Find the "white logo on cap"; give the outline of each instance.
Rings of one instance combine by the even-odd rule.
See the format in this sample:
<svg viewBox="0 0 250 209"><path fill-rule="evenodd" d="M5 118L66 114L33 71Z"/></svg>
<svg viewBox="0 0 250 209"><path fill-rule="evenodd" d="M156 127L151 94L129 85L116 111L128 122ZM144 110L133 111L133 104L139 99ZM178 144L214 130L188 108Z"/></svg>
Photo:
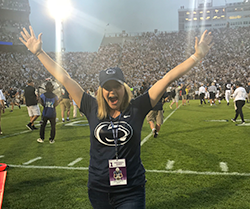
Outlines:
<svg viewBox="0 0 250 209"><path fill-rule="evenodd" d="M106 74L115 74L116 72L116 70L112 69L108 69L107 71L106 69Z"/></svg>

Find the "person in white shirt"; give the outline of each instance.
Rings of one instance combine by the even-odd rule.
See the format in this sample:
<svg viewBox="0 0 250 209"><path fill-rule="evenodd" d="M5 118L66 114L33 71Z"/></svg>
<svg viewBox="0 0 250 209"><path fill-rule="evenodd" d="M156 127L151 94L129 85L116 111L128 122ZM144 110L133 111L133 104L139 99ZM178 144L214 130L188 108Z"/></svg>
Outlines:
<svg viewBox="0 0 250 209"><path fill-rule="evenodd" d="M0 135L4 134L2 133L1 124L1 116L2 110L4 114L5 110L5 106L4 101L5 101L5 97L2 92L2 90L0 90Z"/></svg>
<svg viewBox="0 0 250 209"><path fill-rule="evenodd" d="M205 96L206 90L203 83L202 83L200 87L199 88L199 94L198 92L200 100L200 104L202 105L203 101L205 105L206 103L204 98Z"/></svg>
<svg viewBox="0 0 250 209"><path fill-rule="evenodd" d="M233 94L234 101L235 105L235 117L232 119L231 120L232 122L236 122L236 120L238 116L239 114L240 116L242 121L241 124L245 124L244 117L242 110L242 108L245 104L245 101L247 93L245 89L246 88L243 88L241 83L237 81L235 85L236 85L236 89Z"/></svg>

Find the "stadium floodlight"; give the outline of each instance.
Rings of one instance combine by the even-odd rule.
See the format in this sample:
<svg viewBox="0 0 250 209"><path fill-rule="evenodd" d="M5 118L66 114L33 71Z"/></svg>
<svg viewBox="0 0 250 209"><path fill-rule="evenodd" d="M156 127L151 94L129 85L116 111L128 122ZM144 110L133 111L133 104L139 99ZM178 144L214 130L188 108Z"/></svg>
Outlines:
<svg viewBox="0 0 250 209"><path fill-rule="evenodd" d="M49 11L51 15L55 20L56 28L56 52L63 52L65 51L64 42L64 26L63 21L70 15L72 8L70 0L48 0L47 2L47 6ZM57 59L57 60L60 64L60 54L58 54Z"/></svg>
<svg viewBox="0 0 250 209"><path fill-rule="evenodd" d="M70 15L72 8L70 0L48 0L48 5L47 5L51 15L55 20L62 20L66 18Z"/></svg>

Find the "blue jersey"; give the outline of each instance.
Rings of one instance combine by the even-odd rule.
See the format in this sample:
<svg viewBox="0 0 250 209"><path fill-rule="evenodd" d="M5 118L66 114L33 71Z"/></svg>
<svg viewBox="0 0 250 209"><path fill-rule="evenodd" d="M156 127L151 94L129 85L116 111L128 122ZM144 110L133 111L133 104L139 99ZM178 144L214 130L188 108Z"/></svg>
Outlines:
<svg viewBox="0 0 250 209"><path fill-rule="evenodd" d="M88 187L92 189L104 192L118 192L127 191L136 186L145 184L145 170L141 162L140 155L141 131L144 120L147 114L152 108L148 92L141 95L136 98L131 100L130 104L126 110L122 114L116 118L108 118L101 120L97 118L97 103L96 99L86 93L83 93L81 104L80 111L84 113L89 122L91 147L90 148L90 153L89 176ZM118 126L118 159L126 159L127 175L127 185L110 186L109 179L109 170L108 161L116 158L115 145L112 130L112 126L110 120L112 120L114 126Z"/></svg>
<svg viewBox="0 0 250 209"><path fill-rule="evenodd" d="M58 101L58 97L53 93L49 92L46 92L39 97L41 97L43 108L44 106L43 113L43 117L54 118L56 117L56 112L55 105L53 105L57 102L55 101Z"/></svg>

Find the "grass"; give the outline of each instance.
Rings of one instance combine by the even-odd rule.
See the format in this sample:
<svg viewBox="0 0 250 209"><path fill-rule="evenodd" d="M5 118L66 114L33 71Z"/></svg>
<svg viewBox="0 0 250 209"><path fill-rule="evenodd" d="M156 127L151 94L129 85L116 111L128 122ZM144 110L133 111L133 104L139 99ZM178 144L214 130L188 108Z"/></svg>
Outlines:
<svg viewBox="0 0 250 209"><path fill-rule="evenodd" d="M146 188L146 209L188 209L222 209L249 208L250 196L250 142L249 138L250 132L248 124L250 125L250 105L246 104L243 110L246 121L246 126L237 126L229 120L234 116L234 105L227 106L224 100L221 105L212 106L206 105L200 106L198 100L191 100L189 105L178 108L165 122L162 126L159 135L156 139L151 136L143 145L141 151L141 157L145 168L147 181ZM56 129L56 143L51 145L48 141L50 128L46 128L45 141L43 145L36 142L39 137L39 131L29 131L25 126L29 121L26 107L21 109L16 108L12 114L8 110L2 116L2 128L4 135L0 136L0 162L10 165L7 174L3 204L2 209L41 209L59 209L63 208L86 209L92 208L89 202L87 185L88 175L88 170L64 169L63 168L88 167L89 159L89 126L67 126L61 122L60 108L56 109L59 120ZM142 140L151 133L149 126L145 120L142 132ZM173 112L166 103L164 107L164 114L165 118ZM223 173L219 162L225 162L229 170ZM79 158L84 158L73 166L68 166L68 164ZM173 169L166 169L167 162L173 161ZM70 121L76 122L87 119L80 116ZM38 157L42 158L27 165L25 163ZM42 166L57 166L52 168ZM78 125L86 123L81 121ZM14 167L19 165L23 167Z"/></svg>

